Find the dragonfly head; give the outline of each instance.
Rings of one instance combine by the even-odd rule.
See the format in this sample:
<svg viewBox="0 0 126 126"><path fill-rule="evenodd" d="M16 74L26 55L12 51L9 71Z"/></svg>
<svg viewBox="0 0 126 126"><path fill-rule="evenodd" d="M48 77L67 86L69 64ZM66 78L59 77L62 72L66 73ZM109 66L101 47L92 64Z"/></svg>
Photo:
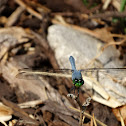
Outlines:
<svg viewBox="0 0 126 126"><path fill-rule="evenodd" d="M79 87L83 85L84 83L84 81L81 74L81 71L76 71L78 70L74 71L73 71L72 75L72 79L73 83L76 87Z"/></svg>
<svg viewBox="0 0 126 126"><path fill-rule="evenodd" d="M73 83L75 86L76 87L78 88L84 84L84 80L82 78L80 79L75 79L74 78Z"/></svg>

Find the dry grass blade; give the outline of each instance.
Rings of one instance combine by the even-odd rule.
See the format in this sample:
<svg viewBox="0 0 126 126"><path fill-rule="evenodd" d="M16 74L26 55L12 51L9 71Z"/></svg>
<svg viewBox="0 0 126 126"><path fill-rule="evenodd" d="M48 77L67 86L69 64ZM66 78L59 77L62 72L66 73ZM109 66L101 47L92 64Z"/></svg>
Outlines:
<svg viewBox="0 0 126 126"><path fill-rule="evenodd" d="M18 104L18 105L20 108L24 108L35 107L37 105L42 104L43 101L40 99L41 100L30 101L23 103Z"/></svg>
<svg viewBox="0 0 126 126"><path fill-rule="evenodd" d="M0 120L0 124L1 122L4 126L8 126L4 121Z"/></svg>
<svg viewBox="0 0 126 126"><path fill-rule="evenodd" d="M22 7L18 7L11 15L8 19L6 23L6 26L9 27L13 25L19 18L22 13L25 9Z"/></svg>
<svg viewBox="0 0 126 126"><path fill-rule="evenodd" d="M107 0L104 2L103 9L106 10L111 2L111 0Z"/></svg>
<svg viewBox="0 0 126 126"><path fill-rule="evenodd" d="M102 51L109 46L114 45L122 45L126 40L126 38L125 38L119 42L110 42L107 44L101 49Z"/></svg>
<svg viewBox="0 0 126 126"><path fill-rule="evenodd" d="M83 114L82 122L84 122L85 116Z"/></svg>
<svg viewBox="0 0 126 126"><path fill-rule="evenodd" d="M81 111L80 114L80 120L79 118L80 122L79 120L79 126L82 126L83 122L83 118L82 120L83 116L83 113L85 112Z"/></svg>
<svg viewBox="0 0 126 126"><path fill-rule="evenodd" d="M97 126L96 121L93 113L93 121L95 126Z"/></svg>
<svg viewBox="0 0 126 126"><path fill-rule="evenodd" d="M97 123L101 125L102 126L108 126L97 119L95 119ZM89 118L92 119L94 118L89 114L85 112L84 111L84 115ZM76 111L80 112L80 110L73 107L68 107Z"/></svg>
<svg viewBox="0 0 126 126"><path fill-rule="evenodd" d="M93 119L91 117L91 121L90 126L93 126Z"/></svg>
<svg viewBox="0 0 126 126"><path fill-rule="evenodd" d="M120 110L119 109L119 114L121 122L121 126L125 126L124 121L121 114Z"/></svg>

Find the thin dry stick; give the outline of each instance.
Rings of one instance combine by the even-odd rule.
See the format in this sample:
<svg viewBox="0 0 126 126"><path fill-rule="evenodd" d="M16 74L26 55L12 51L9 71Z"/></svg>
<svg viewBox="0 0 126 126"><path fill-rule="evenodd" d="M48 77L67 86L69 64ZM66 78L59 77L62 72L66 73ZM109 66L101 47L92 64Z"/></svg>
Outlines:
<svg viewBox="0 0 126 126"><path fill-rule="evenodd" d="M42 104L43 101L40 99L38 100L30 101L18 104L19 107L21 108L25 108L34 107L40 104Z"/></svg>
<svg viewBox="0 0 126 126"><path fill-rule="evenodd" d="M84 122L85 116L84 114L83 117L82 122Z"/></svg>
<svg viewBox="0 0 126 126"><path fill-rule="evenodd" d="M123 18L121 17L126 17L126 11L122 12L112 11L108 12L107 12L103 14L104 13L97 14L90 16L89 15L89 19L95 18L106 19L110 17L118 17Z"/></svg>
<svg viewBox="0 0 126 126"><path fill-rule="evenodd" d="M36 10L37 9L40 13L41 11L41 10L48 13L49 12L51 12L51 10L45 6L41 4L34 1L31 1L29 4L32 6L37 6Z"/></svg>
<svg viewBox="0 0 126 126"><path fill-rule="evenodd" d="M79 126L82 126L83 122L82 121L84 110L81 104L79 99L79 95L78 95L75 100L76 100L80 108L80 115Z"/></svg>
<svg viewBox="0 0 126 126"><path fill-rule="evenodd" d="M81 104L79 98L79 93L76 97L74 94L68 94L67 97L69 97L75 100L76 100L76 101L78 104L80 108L80 115L79 126L82 126L84 121L84 118L83 117L84 111L89 104L90 104L91 98L92 97L87 98L85 102L84 101L83 105Z"/></svg>
<svg viewBox="0 0 126 126"><path fill-rule="evenodd" d="M119 42L111 42L105 45L101 50L103 50L109 46L112 45L119 45L123 44L126 40L126 38L124 39Z"/></svg>
<svg viewBox="0 0 126 126"><path fill-rule="evenodd" d="M9 126L6 124L7 123L2 120L0 120L0 122L5 126Z"/></svg>
<svg viewBox="0 0 126 126"><path fill-rule="evenodd" d="M15 2L27 10L28 12L36 17L41 20L43 19L42 15L37 12L23 2L24 1L19 0L15 0Z"/></svg>
<svg viewBox="0 0 126 126"><path fill-rule="evenodd" d="M40 111L40 107L39 109L35 109L37 110L35 111L34 116L38 116L37 117L41 122L42 120L43 125L46 126L46 124L42 116L41 118L36 114Z"/></svg>
<svg viewBox="0 0 126 126"><path fill-rule="evenodd" d="M6 23L7 28L8 27L13 25L19 18L22 13L22 12L26 9L22 7L18 7L11 15L11 17L10 15Z"/></svg>
<svg viewBox="0 0 126 126"><path fill-rule="evenodd" d="M121 123L122 126L125 126L125 124L121 114L120 110L119 108L119 112Z"/></svg>
<svg viewBox="0 0 126 126"><path fill-rule="evenodd" d="M110 4L112 0L107 0L104 2L103 9L106 10L109 5Z"/></svg>
<svg viewBox="0 0 126 126"><path fill-rule="evenodd" d="M68 27L72 27L74 29L88 34L99 39L100 39L99 35L96 33L86 28L83 28L76 25L68 24L67 22L65 23L60 22L54 19L53 18L52 23L56 24L60 24L65 26Z"/></svg>
<svg viewBox="0 0 126 126"><path fill-rule="evenodd" d="M108 126L97 119L95 119L97 123L98 123L103 126ZM89 118L93 118L92 119L94 118L89 114L85 112L84 111L84 115ZM73 107L68 107L76 111L80 112L80 110Z"/></svg>
<svg viewBox="0 0 126 126"><path fill-rule="evenodd" d="M112 37L115 37L126 38L126 36L121 34L111 34Z"/></svg>
<svg viewBox="0 0 126 126"><path fill-rule="evenodd" d="M75 100L76 100L76 101L78 104L80 108L80 115L79 126L82 126L82 122L83 114L84 111L82 106L79 100L79 93L76 97L74 94L68 94L67 97L69 97Z"/></svg>
<svg viewBox="0 0 126 126"><path fill-rule="evenodd" d="M103 46L105 47L102 47L99 53L86 65L85 68L90 65L92 65L99 56L103 53L104 49L108 47L108 46L115 45L119 45L123 44L126 40L126 38L125 38L119 42L111 42L105 45ZM118 36L123 37L125 36L120 36L120 35Z"/></svg>
<svg viewBox="0 0 126 126"><path fill-rule="evenodd" d="M93 126L93 119L91 117L91 121L90 126Z"/></svg>
<svg viewBox="0 0 126 126"><path fill-rule="evenodd" d="M97 126L96 121L94 116L94 112L93 115L93 121L95 126Z"/></svg>
<svg viewBox="0 0 126 126"><path fill-rule="evenodd" d="M81 109L80 116L79 126L82 126L83 122L82 121L83 115L83 111Z"/></svg>

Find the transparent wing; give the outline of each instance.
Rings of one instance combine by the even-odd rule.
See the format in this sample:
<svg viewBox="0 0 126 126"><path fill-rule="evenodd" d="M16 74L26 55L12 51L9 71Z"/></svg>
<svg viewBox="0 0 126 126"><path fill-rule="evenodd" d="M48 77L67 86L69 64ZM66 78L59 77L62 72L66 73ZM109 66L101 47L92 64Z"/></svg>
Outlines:
<svg viewBox="0 0 126 126"><path fill-rule="evenodd" d="M82 69L81 71L84 75L88 76L92 76L96 78L98 78L103 75L110 78L117 79L124 79L122 78L126 77L126 68L90 68L88 69Z"/></svg>
<svg viewBox="0 0 126 126"><path fill-rule="evenodd" d="M70 69L58 69L54 70L54 69L49 70L51 69L47 70L34 70L26 68L22 69L20 69L18 74L16 76L17 78L24 79L38 79L39 76L48 76L63 77L69 77L73 76L71 74L72 70ZM121 79L125 77L126 77L126 68L89 68L87 69L82 69L81 71L84 76L86 76L96 78L98 79L103 76L106 77L108 77L112 79Z"/></svg>
<svg viewBox="0 0 126 126"><path fill-rule="evenodd" d="M72 70L68 69L60 69L52 70L54 69L48 70L34 70L26 68L22 69L19 69L19 73L15 76L18 78L23 79L37 79L41 76L48 76L63 77L71 77L71 74Z"/></svg>
<svg viewBox="0 0 126 126"><path fill-rule="evenodd" d="M86 75L90 78L85 78L85 82L89 85L85 85L88 87L86 88L91 88L103 97L103 98L108 99L110 94L115 97L116 94L117 98L119 97L117 96L121 96L125 97L126 96L124 92L125 92L125 88L122 87L126 84L126 68L90 68L88 69L84 69L80 71L82 71L82 75ZM95 92L91 93L94 94L94 93Z"/></svg>

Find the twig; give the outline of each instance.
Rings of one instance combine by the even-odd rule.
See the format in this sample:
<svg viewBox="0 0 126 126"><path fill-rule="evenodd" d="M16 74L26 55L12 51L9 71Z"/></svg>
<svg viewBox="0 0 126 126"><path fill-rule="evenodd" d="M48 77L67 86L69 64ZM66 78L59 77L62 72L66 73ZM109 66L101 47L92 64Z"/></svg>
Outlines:
<svg viewBox="0 0 126 126"><path fill-rule="evenodd" d="M36 17L41 20L43 19L42 15L37 12L23 2L24 1L18 0L16 0L14 1L22 7L25 8L28 12Z"/></svg>
<svg viewBox="0 0 126 126"><path fill-rule="evenodd" d="M89 17L88 19L96 18L105 19L109 18L109 17L122 18L126 17L126 11L122 12L112 11L104 13L103 13L90 16Z"/></svg>
<svg viewBox="0 0 126 126"><path fill-rule="evenodd" d="M81 104L79 98L79 93L76 97L74 94L68 94L67 96L75 100L76 100L76 101L78 104L80 108L80 115L79 126L82 126L83 124L84 119L83 121L83 115L86 108L90 103L91 99L91 97L87 98L85 102L84 101L83 105Z"/></svg>
<svg viewBox="0 0 126 126"><path fill-rule="evenodd" d="M22 13L25 9L24 7L18 7L11 15L8 19L6 23L7 28L8 27L13 25L18 19Z"/></svg>
<svg viewBox="0 0 126 126"><path fill-rule="evenodd" d="M24 108L35 107L37 105L42 104L42 100L40 99L41 100L30 101L23 103L18 104L18 105L20 108Z"/></svg>
<svg viewBox="0 0 126 126"><path fill-rule="evenodd" d="M9 126L5 123L7 122L3 122L5 121L0 120L0 124L1 123L5 126Z"/></svg>
<svg viewBox="0 0 126 126"><path fill-rule="evenodd" d="M82 126L83 122L82 121L84 111L81 111L80 113L80 117L79 126Z"/></svg>
<svg viewBox="0 0 126 126"><path fill-rule="evenodd" d="M97 126L96 121L94 116L94 112L93 115L93 121L95 126Z"/></svg>
<svg viewBox="0 0 126 126"><path fill-rule="evenodd" d="M126 38L125 38L119 42L111 42L105 45L104 44L104 48L103 46L101 50L102 50L102 51L106 48L111 45L122 45L126 40Z"/></svg>
<svg viewBox="0 0 126 126"><path fill-rule="evenodd" d="M110 4L112 0L107 0L104 2L103 9L106 10L109 5Z"/></svg>
<svg viewBox="0 0 126 126"><path fill-rule="evenodd" d="M84 110L84 109L81 104L78 96L75 100L76 100L80 108L80 115L79 126L82 126L83 122L82 121Z"/></svg>
<svg viewBox="0 0 126 126"><path fill-rule="evenodd" d="M119 110L119 114L121 122L121 125L124 126L125 126L125 124L121 114L120 109Z"/></svg>
<svg viewBox="0 0 126 126"><path fill-rule="evenodd" d="M97 123L98 123L103 126L108 126L97 119L95 119ZM89 114L85 112L84 111L84 115L89 118L92 119L94 118ZM75 108L71 107L70 108L75 110L76 111L80 112L81 111Z"/></svg>
<svg viewBox="0 0 126 126"><path fill-rule="evenodd" d="M66 22L65 24L64 22L64 24L54 19L53 18L52 23L56 24L60 24L67 27L72 27L74 29L88 34L99 39L100 39L99 35L96 33L86 28L78 27L80 26L70 24Z"/></svg>

